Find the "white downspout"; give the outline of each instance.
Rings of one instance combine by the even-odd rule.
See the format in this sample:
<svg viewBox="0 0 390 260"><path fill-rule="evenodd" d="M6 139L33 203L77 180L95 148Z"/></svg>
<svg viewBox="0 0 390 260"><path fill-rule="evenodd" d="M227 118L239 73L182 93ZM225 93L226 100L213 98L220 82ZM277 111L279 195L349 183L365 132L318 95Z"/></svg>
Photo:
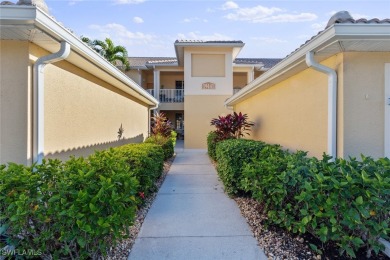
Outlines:
<svg viewBox="0 0 390 260"><path fill-rule="evenodd" d="M334 161L337 156L337 75L335 70L318 63L314 59L314 55L311 51L306 54L306 64L316 70L320 72L324 73L328 75L328 146L328 154L333 158L330 160Z"/></svg>
<svg viewBox="0 0 390 260"><path fill-rule="evenodd" d="M44 69L45 65L59 61L67 58L70 52L70 47L69 43L62 41L60 49L57 53L55 53L45 56L38 58L34 65L33 70L34 79L33 82L33 102L34 106L33 111L33 163L41 164L43 158L44 152Z"/></svg>

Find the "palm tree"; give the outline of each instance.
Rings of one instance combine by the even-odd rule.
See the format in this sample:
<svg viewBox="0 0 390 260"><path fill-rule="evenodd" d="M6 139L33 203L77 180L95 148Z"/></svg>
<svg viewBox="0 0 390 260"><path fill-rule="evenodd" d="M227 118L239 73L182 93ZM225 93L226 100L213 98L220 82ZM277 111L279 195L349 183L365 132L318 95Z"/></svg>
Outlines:
<svg viewBox="0 0 390 260"><path fill-rule="evenodd" d="M110 62L115 65L118 65L118 60L124 67L125 65L125 70L129 70L130 66L127 58L128 54L126 48L122 46L115 46L111 39L107 38L103 41L99 40L95 40L91 41L88 37L83 37L82 35L81 40L87 44L93 49L104 57Z"/></svg>

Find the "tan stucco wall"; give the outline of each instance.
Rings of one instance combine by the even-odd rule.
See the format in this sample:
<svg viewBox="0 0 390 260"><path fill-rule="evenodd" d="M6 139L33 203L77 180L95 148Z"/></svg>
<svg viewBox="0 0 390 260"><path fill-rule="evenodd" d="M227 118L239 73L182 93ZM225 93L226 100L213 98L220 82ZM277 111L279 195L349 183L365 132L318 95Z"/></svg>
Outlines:
<svg viewBox="0 0 390 260"><path fill-rule="evenodd" d="M65 159L72 154L77 156L89 154L95 150L116 146L131 142L141 142L147 137L148 129L148 108L143 104L139 103L130 96L107 83L65 61L45 66L45 128L45 156ZM35 45L31 45L30 51L33 56L41 56L47 53ZM123 140L118 141L117 134L121 124L124 130Z"/></svg>
<svg viewBox="0 0 390 260"><path fill-rule="evenodd" d="M207 140L207 135L210 131L215 130L216 127L210 126L211 119L223 114L225 115L232 112L224 107L224 101L231 96L203 96L186 96L184 104L185 112L185 148L196 149L206 149L207 145L206 138Z"/></svg>
<svg viewBox="0 0 390 260"><path fill-rule="evenodd" d="M164 87L160 89L175 89L175 85L176 81L184 81L184 72L166 72L162 71L161 73L160 71L160 87L162 86Z"/></svg>
<svg viewBox="0 0 390 260"><path fill-rule="evenodd" d="M323 152L327 152L327 76L310 68L303 71L281 82L238 104L234 107L234 111L247 113L250 120L255 121L257 125L249 138L260 140L270 143L277 143L291 150L300 150L309 151L309 155L314 156L321 157ZM342 54L328 59L323 64L338 70L342 60Z"/></svg>
<svg viewBox="0 0 390 260"><path fill-rule="evenodd" d="M241 88L248 84L247 80L248 78L247 73L243 72L234 72L233 75L233 88Z"/></svg>
<svg viewBox="0 0 390 260"><path fill-rule="evenodd" d="M128 70L130 71L126 71L125 74L129 77L135 82L139 85L141 86L142 84L142 78L141 80L142 75L142 71L134 70Z"/></svg>
<svg viewBox="0 0 390 260"><path fill-rule="evenodd" d="M182 102L178 103L160 103L159 106L159 110L184 110L184 103Z"/></svg>
<svg viewBox="0 0 390 260"><path fill-rule="evenodd" d="M385 63L390 63L390 52L386 53L382 52L353 53L345 53L344 76L344 137L344 156L354 156L359 158L361 153L373 157L380 157L384 156L384 72Z"/></svg>
<svg viewBox="0 0 390 260"><path fill-rule="evenodd" d="M0 163L14 162L23 164L27 164L31 156L31 150L28 142L30 125L29 117L29 113L31 113L29 97L30 93L28 77L31 72L28 60L28 42L18 41L8 41L2 40L0 43L0 129Z"/></svg>
<svg viewBox="0 0 390 260"><path fill-rule="evenodd" d="M191 77L225 77L226 70L225 69L225 54L207 54L195 53L191 55Z"/></svg>
<svg viewBox="0 0 390 260"><path fill-rule="evenodd" d="M233 91L232 84L233 86L233 77L232 54L232 48L205 48L201 47L197 48L193 47L186 47L184 50L184 67L185 95L232 95ZM200 55L203 57L220 57L224 56L225 65L224 68L225 70L224 77L220 76L216 77L210 76L193 76L193 71L199 72L214 71L215 66L206 59L200 59L193 64L192 59L193 55ZM215 83L215 89L202 89L202 84L208 82ZM191 68L194 64L197 68ZM203 75L197 73L195 75Z"/></svg>

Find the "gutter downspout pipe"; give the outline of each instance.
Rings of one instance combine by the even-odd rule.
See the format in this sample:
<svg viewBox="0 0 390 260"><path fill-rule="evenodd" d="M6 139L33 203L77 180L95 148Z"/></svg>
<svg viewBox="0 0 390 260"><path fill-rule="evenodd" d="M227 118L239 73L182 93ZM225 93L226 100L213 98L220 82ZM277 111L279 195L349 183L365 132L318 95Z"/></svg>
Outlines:
<svg viewBox="0 0 390 260"><path fill-rule="evenodd" d="M318 63L314 59L314 54L311 50L310 52L306 53L306 64L316 70L320 72L324 73L328 75L328 142L327 146L328 150L328 154L332 157L331 161L334 161L337 156L337 76L336 71L330 68Z"/></svg>
<svg viewBox="0 0 390 260"><path fill-rule="evenodd" d="M58 52L45 56L38 58L34 65L33 70L34 79L33 82L33 102L34 106L33 111L33 163L41 164L43 159L44 151L44 69L45 65L53 63L62 60L66 59L70 53L70 44L62 40L60 49Z"/></svg>

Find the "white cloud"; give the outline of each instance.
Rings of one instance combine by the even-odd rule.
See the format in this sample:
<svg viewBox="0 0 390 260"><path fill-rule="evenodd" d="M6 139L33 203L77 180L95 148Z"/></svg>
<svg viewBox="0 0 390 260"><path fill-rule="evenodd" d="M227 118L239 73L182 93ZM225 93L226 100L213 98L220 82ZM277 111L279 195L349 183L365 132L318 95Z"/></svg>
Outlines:
<svg viewBox="0 0 390 260"><path fill-rule="evenodd" d="M114 0L112 1L116 4L137 4L145 2L147 0Z"/></svg>
<svg viewBox="0 0 390 260"><path fill-rule="evenodd" d="M208 40L212 41L225 40L232 40L232 38L226 35L216 33L209 35L203 35L198 32L190 32L185 34L183 33L176 34L178 39L193 40Z"/></svg>
<svg viewBox="0 0 390 260"><path fill-rule="evenodd" d="M288 41L280 39L276 38L268 37L251 37L252 40L261 41L267 43L285 43Z"/></svg>
<svg viewBox="0 0 390 260"><path fill-rule="evenodd" d="M69 2L68 0L68 5L72 6L79 2L82 2L84 0L70 0Z"/></svg>
<svg viewBox="0 0 390 260"><path fill-rule="evenodd" d="M139 24L144 22L144 20L140 17L134 17L133 20L133 22Z"/></svg>
<svg viewBox="0 0 390 260"><path fill-rule="evenodd" d="M316 23L315 23L311 25L311 28L315 30L316 31L324 30L327 24L327 21L324 22Z"/></svg>
<svg viewBox="0 0 390 260"><path fill-rule="evenodd" d="M134 32L128 31L126 27L120 24L111 23L104 25L98 25L94 24L89 26L89 28L98 32L98 38L100 39L108 37L108 38L112 39L115 45L121 45L128 46L133 45L148 44L152 42L157 38L155 35L142 33L143 32Z"/></svg>
<svg viewBox="0 0 390 260"><path fill-rule="evenodd" d="M239 8L238 4L234 3L236 2L230 1L225 2L222 6L222 10L238 9Z"/></svg>
<svg viewBox="0 0 390 260"><path fill-rule="evenodd" d="M203 22L205 23L209 21L207 19L203 19L196 17L193 18L186 18L181 21L183 23L197 22L198 21Z"/></svg>
<svg viewBox="0 0 390 260"><path fill-rule="evenodd" d="M316 14L310 13L287 13L286 11L276 7L266 7L259 5L254 7L248 8L241 8L237 5L236 9L224 16L227 19L235 21L245 21L253 23L266 23L289 22L295 22L312 21L318 18ZM222 5L222 10L224 7Z"/></svg>

